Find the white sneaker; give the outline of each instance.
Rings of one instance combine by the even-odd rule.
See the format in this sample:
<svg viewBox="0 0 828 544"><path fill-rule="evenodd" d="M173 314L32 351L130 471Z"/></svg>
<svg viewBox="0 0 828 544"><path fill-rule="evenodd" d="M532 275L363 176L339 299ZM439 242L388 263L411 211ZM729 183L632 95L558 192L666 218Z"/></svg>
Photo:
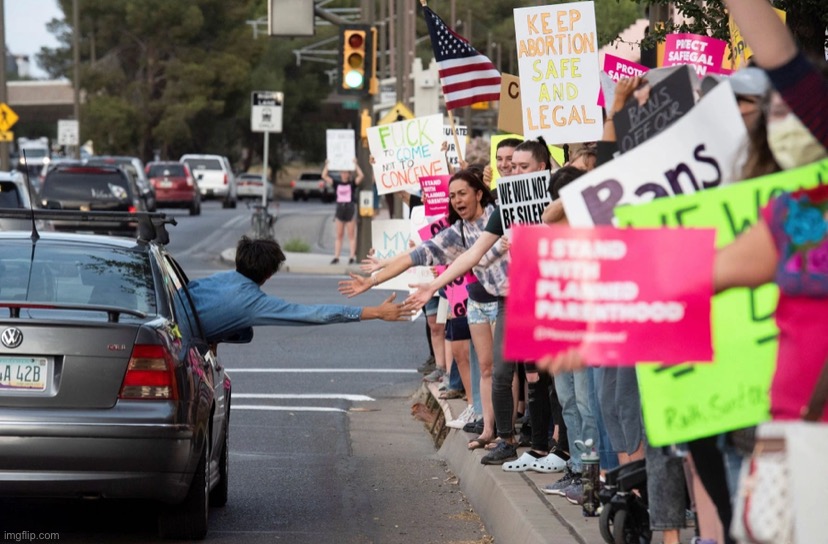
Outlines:
<svg viewBox="0 0 828 544"><path fill-rule="evenodd" d="M467 405L467 407L457 418L446 423L446 426L452 428L457 429L461 429L467 424L474 421L478 418L475 413L472 405Z"/></svg>

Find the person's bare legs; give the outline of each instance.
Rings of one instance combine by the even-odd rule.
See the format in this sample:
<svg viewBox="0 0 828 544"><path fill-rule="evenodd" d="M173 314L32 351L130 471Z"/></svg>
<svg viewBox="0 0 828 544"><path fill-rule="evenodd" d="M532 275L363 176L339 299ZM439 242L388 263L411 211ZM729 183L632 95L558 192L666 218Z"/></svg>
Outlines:
<svg viewBox="0 0 828 544"><path fill-rule="evenodd" d="M447 369L445 353L445 323L437 323L437 318L436 314L427 317L432 343L432 348L434 352L435 364L437 367L445 371Z"/></svg>
<svg viewBox="0 0 828 544"><path fill-rule="evenodd" d="M484 428L480 438L489 441L494 439L495 435L494 411L492 401L493 342L492 326L488 323L469 324L470 332L479 363L481 376L479 385L483 415Z"/></svg>
<svg viewBox="0 0 828 544"><path fill-rule="evenodd" d="M457 366L463 386L470 404L472 396L472 387L470 373L470 340L457 340L451 342L451 350L454 361Z"/></svg>
<svg viewBox="0 0 828 544"><path fill-rule="evenodd" d="M335 234L334 257L335 259L339 259L341 252L342 247L345 224L336 218L335 223Z"/></svg>
<svg viewBox="0 0 828 544"><path fill-rule="evenodd" d="M349 247L350 253L349 258L355 261L356 255L356 217L347 223L347 234L349 242Z"/></svg>

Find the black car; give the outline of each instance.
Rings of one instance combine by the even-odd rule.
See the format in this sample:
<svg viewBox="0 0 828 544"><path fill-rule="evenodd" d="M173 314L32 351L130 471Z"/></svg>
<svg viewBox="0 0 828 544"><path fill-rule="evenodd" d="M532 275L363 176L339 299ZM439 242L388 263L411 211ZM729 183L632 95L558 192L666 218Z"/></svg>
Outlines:
<svg viewBox="0 0 828 544"><path fill-rule="evenodd" d="M163 223L175 222L160 215L143 213L116 220L120 223L139 222L141 237L137 241L120 238L49 232L0 232L0 450L0 497L35 497L81 499L149 499L159 502L158 528L162 537L196 539L206 537L210 506L223 506L228 500L228 445L231 381L205 338L187 287L189 279L163 245L167 234ZM35 217L65 222L70 214L78 221L110 223L118 213L34 210ZM0 209L0 218L25 219L32 211Z"/></svg>
<svg viewBox="0 0 828 544"><path fill-rule="evenodd" d="M41 208L84 211L129 212L125 214L112 216L112 221L85 221L81 218L67 218L52 223L54 229L59 231L88 232L127 236L134 237L137 232L137 223L127 214L146 211L145 202L141 199L134 179L121 168L116 166L59 165L47 173L40 191L38 204Z"/></svg>

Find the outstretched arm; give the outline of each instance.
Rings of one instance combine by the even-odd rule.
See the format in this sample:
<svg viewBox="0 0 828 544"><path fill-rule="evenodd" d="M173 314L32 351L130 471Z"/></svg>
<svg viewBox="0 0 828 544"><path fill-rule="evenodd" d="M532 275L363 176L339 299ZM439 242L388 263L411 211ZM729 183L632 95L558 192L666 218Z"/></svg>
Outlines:
<svg viewBox="0 0 828 544"><path fill-rule="evenodd" d="M411 257L409 253L405 253L399 255L389 262L378 272L372 276L368 277L350 273L351 279L340 281L338 289L340 293L350 298L358 295L366 291L372 287L395 277L414 265Z"/></svg>
<svg viewBox="0 0 828 544"><path fill-rule="evenodd" d="M360 317L361 321L376 319L381 319L387 321L397 321L408 320L414 314L414 310L410 309L405 309L403 304L394 304L393 302L397 293L392 293L380 306L369 306L363 307Z"/></svg>
<svg viewBox="0 0 828 544"><path fill-rule="evenodd" d="M424 306L434 295L439 289L447 285L455 279L466 273L479 263L488 250L489 251L501 237L485 230L473 245L454 260L446 270L428 284L418 286L417 290L406 299L405 304L417 308Z"/></svg>
<svg viewBox="0 0 828 544"><path fill-rule="evenodd" d="M716 293L735 287L757 287L773 281L778 258L772 235L768 226L764 221L760 221L737 238L731 243L717 252L714 263L714 289Z"/></svg>
<svg viewBox="0 0 828 544"><path fill-rule="evenodd" d="M794 58L797 52L797 47L790 32L767 0L723 0L745 40L752 50L757 64L765 69L775 69L784 65Z"/></svg>

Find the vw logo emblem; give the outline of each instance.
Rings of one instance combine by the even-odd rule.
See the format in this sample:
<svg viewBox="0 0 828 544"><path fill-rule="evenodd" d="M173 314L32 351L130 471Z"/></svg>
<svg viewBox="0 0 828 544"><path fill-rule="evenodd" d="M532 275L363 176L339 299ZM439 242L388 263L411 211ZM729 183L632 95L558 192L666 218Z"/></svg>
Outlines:
<svg viewBox="0 0 828 544"><path fill-rule="evenodd" d="M16 348L21 345L23 338L23 333L19 328L13 327L4 330L0 336L0 341L5 347L10 348Z"/></svg>

